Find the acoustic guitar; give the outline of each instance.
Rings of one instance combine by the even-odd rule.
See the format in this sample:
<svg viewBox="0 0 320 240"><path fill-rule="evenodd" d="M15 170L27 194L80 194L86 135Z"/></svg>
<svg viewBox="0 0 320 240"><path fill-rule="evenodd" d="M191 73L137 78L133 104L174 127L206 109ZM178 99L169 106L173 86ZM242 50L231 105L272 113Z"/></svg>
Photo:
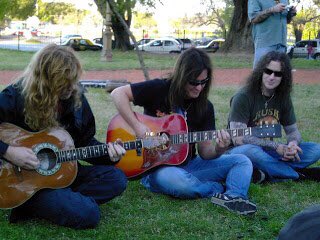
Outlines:
<svg viewBox="0 0 320 240"><path fill-rule="evenodd" d="M0 208L3 209L16 207L22 204L34 195L39 190L45 188L50 188L55 189L69 186L75 179L77 172L77 164L76 160L80 159L84 160L90 158L108 155L106 144L79 148L74 148L73 141L69 133L61 128L56 128L34 133L28 131L9 123L2 123L0 126L0 139L4 142L12 146L21 146L31 148L40 161L40 167L35 170L26 170L13 165L4 159L0 159Z"/></svg>
<svg viewBox="0 0 320 240"><path fill-rule="evenodd" d="M215 131L210 131L188 132L187 123L181 114L173 114L158 118L145 115L135 112L136 118L150 128L152 132L142 139L136 139L134 131L122 117L118 114L113 117L108 125L107 136L107 142L112 142L119 138L124 141L132 141L132 144L125 143L123 147L128 150L124 157L115 165L119 168L122 169L128 178L136 177L141 174L159 165L178 165L184 162L188 155L190 143L195 143L203 141L214 140L217 136ZM281 124L273 124L271 125L264 125L242 129L225 130L233 137L251 135L261 138L272 138L281 137ZM136 140L140 140L138 145L136 145Z"/></svg>

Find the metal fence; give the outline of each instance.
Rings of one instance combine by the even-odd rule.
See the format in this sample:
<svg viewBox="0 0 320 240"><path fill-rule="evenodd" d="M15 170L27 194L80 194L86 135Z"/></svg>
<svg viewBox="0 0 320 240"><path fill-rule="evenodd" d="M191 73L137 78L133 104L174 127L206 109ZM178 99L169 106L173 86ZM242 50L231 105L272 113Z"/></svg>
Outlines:
<svg viewBox="0 0 320 240"><path fill-rule="evenodd" d="M51 43L61 44L61 36L57 37L43 36L36 36L26 37L22 35L18 34L13 34L7 35L1 34L0 37L0 48L3 49L19 50L24 51L36 51L48 44Z"/></svg>
<svg viewBox="0 0 320 240"><path fill-rule="evenodd" d="M179 31L175 31L175 34L166 37L162 36L151 35L146 31L144 30L140 33L136 33L136 39L140 42L138 49L142 51L160 53L178 53L190 47L200 45L207 41L212 39L212 37L206 37L210 33L198 33L193 36L203 36L200 38L191 38L187 35L186 30ZM0 48L5 49L17 50L24 51L36 51L51 43L61 44L65 40L61 34L58 36L51 36L42 34L38 32L18 32L7 34L0 32ZM158 41L155 41L151 44L147 45L143 45L143 43L147 43L148 41L158 39ZM142 35L142 38L138 37Z"/></svg>

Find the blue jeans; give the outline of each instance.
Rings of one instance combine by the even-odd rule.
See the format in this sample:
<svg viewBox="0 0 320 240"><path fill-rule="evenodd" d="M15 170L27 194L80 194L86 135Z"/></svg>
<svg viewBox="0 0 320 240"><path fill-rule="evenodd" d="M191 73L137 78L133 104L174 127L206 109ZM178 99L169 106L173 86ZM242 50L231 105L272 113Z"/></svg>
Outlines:
<svg viewBox="0 0 320 240"><path fill-rule="evenodd" d="M274 51L286 53L286 46L285 46L281 44L279 44L275 45L261 48L256 48L255 50L254 57L253 68L255 68L257 64L262 57L269 52Z"/></svg>
<svg viewBox="0 0 320 240"><path fill-rule="evenodd" d="M246 156L237 154L229 155L230 154L225 154L215 159L205 160L198 156L190 161L185 165L175 166L164 166L156 170L152 173L142 178L141 182L144 187L153 192L160 193L183 199L189 199L209 197L216 193L224 193L234 197L241 197L246 199L251 179L253 167L250 161ZM222 183L222 182L225 182L226 191Z"/></svg>
<svg viewBox="0 0 320 240"><path fill-rule="evenodd" d="M41 190L25 203L18 207L30 215L30 217L35 217L45 219L58 225L70 227L78 229L91 228L96 227L100 219L100 212L98 204L102 204L121 194L125 189L127 184L127 180L123 172L113 166L96 165L96 166L79 166L79 169L77 177L73 184L70 187L58 189L45 189Z"/></svg>
<svg viewBox="0 0 320 240"><path fill-rule="evenodd" d="M228 151L233 154L243 154L247 156L251 160L254 167L260 169L264 172L267 173L271 181L277 181L277 179L298 179L299 176L295 169L300 169L305 168L316 162L320 159L320 144L309 142L304 142L299 144L299 147L302 149L303 153L299 154L301 161L297 162L286 162L281 160L281 156L274 150L268 150L264 149L259 146L248 144L236 147Z"/></svg>

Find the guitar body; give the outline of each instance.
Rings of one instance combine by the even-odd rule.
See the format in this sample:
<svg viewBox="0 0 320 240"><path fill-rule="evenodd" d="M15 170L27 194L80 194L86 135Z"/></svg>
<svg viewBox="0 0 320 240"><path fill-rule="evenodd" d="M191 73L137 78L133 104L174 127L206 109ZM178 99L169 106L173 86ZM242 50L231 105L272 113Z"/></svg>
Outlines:
<svg viewBox="0 0 320 240"><path fill-rule="evenodd" d="M127 177L134 177L145 172L150 169L163 164L170 165L178 165L185 161L189 150L189 143L184 143L182 144L168 145L164 147L151 149L142 148L140 156L138 155L139 151L133 150L127 151L127 152L116 166L124 171ZM148 126L153 133L160 133L168 135L183 133L187 133L188 129L185 119L180 114L173 114L158 118L148 116L137 113L135 113L138 120ZM123 141L134 141L136 138L133 130L121 116L118 114L112 118L109 124L107 132L107 142L114 142L119 138Z"/></svg>
<svg viewBox="0 0 320 240"><path fill-rule="evenodd" d="M22 204L34 195L38 190L45 188L50 188L55 189L69 186L75 179L77 172L77 161L70 162L58 163L56 160L56 152L61 149L68 149L73 147L73 141L68 132L60 128L51 129L51 130L34 133L26 131L23 129L8 123L2 123L0 126L0 139L4 142L12 146L21 146L33 149L41 163L41 166L36 170L30 170L20 169L1 158L0 173L0 208L13 208Z"/></svg>

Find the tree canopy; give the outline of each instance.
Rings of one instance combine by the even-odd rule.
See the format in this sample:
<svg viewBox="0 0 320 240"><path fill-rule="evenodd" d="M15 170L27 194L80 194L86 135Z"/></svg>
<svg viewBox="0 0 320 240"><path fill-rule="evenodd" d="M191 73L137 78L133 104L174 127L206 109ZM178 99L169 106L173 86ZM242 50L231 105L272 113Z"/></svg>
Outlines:
<svg viewBox="0 0 320 240"><path fill-rule="evenodd" d="M150 8L154 8L157 1L162 2L159 0L116 0L118 1L108 0L94 0L98 8L98 10L105 19L106 15L106 2L111 1L116 8L116 10L120 15L123 19L129 28L130 28L132 20L133 12L134 7L135 7L138 1L142 6L147 6ZM131 43L130 45L129 35L117 17L113 13L111 19L112 24L112 28L114 35L116 45L114 46L117 48L125 51L131 49Z"/></svg>

